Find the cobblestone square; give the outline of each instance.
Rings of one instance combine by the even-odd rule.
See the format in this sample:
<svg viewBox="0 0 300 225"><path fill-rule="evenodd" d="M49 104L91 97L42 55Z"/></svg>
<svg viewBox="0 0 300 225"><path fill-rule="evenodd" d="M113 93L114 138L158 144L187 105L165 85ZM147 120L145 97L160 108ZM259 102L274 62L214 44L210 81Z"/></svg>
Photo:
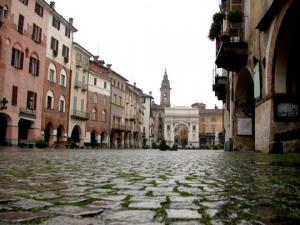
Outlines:
<svg viewBox="0 0 300 225"><path fill-rule="evenodd" d="M119 224L210 224L214 225L231 224L300 224L300 181L299 177L300 167L300 154L292 154L270 155L252 153L197 150L183 150L171 152L165 152L153 150L63 150L51 149L43 150L32 149L0 148L0 224L33 224L54 225Z"/></svg>

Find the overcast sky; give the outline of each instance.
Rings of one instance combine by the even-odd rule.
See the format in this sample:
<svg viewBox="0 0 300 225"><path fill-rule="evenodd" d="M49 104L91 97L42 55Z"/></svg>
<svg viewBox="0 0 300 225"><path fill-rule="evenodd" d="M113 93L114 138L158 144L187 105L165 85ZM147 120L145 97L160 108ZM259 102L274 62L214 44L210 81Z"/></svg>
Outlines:
<svg viewBox="0 0 300 225"><path fill-rule="evenodd" d="M107 63L111 63L114 70L129 80L131 84L135 83L146 93L152 92L157 104L160 100L160 86L166 67L171 86L171 106L189 106L196 102L204 102L210 108L217 104L220 108L221 102L217 100L212 91L212 72L214 68L215 54L215 43L210 41L207 37L213 14L218 11L219 0L88 0L82 1L62 0L56 2L56 10L66 18L73 17L75 26L78 30L73 39L92 53L99 56Z"/></svg>

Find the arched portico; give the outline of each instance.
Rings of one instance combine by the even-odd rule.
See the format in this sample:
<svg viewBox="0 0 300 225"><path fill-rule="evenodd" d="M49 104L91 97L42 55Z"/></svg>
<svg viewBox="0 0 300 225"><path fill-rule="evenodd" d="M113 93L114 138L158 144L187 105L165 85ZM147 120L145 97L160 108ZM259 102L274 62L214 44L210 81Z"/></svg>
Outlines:
<svg viewBox="0 0 300 225"><path fill-rule="evenodd" d="M54 141L53 137L53 133L54 129L52 123L48 123L45 128L44 133L44 139L47 144L48 142L48 145L52 145Z"/></svg>
<svg viewBox="0 0 300 225"><path fill-rule="evenodd" d="M243 68L238 75L238 77L235 91L234 106L235 111L234 126L235 130L234 134L235 136L233 146L233 150L254 150L254 138L253 134L254 128L255 103L254 98L254 86L252 76L247 68Z"/></svg>
<svg viewBox="0 0 300 225"><path fill-rule="evenodd" d="M32 122L31 120L23 119L23 118L19 120L18 127L18 142L19 144L23 144L28 142L28 136L30 128L31 128Z"/></svg>
<svg viewBox="0 0 300 225"><path fill-rule="evenodd" d="M76 143L80 143L81 137L81 130L80 126L76 125L75 125L72 130L71 136L72 140Z"/></svg>
<svg viewBox="0 0 300 225"><path fill-rule="evenodd" d="M8 125L11 124L11 120L10 116L4 113L0 113L0 145L5 145L9 144L8 141L8 140L11 135L10 133L9 135L9 132Z"/></svg>

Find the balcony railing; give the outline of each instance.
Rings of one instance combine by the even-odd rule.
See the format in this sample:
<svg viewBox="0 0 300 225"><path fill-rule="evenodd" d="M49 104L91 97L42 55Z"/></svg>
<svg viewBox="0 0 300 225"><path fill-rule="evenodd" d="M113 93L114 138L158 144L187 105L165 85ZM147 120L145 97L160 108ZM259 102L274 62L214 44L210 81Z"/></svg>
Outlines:
<svg viewBox="0 0 300 225"><path fill-rule="evenodd" d="M112 129L114 130L125 131L126 130L126 126L122 124L114 123L112 125Z"/></svg>
<svg viewBox="0 0 300 225"><path fill-rule="evenodd" d="M242 67L246 65L248 54L248 44L244 40L244 31L242 23L224 23L223 28L226 30L222 34L221 38L222 42L218 51L217 55L216 64L219 68L223 68L229 71L239 71Z"/></svg>
<svg viewBox="0 0 300 225"><path fill-rule="evenodd" d="M226 93L227 77L225 76L220 76L216 75L214 78L213 91L215 92L215 96L217 96L218 100L222 100L225 101L226 99Z"/></svg>
<svg viewBox="0 0 300 225"><path fill-rule="evenodd" d="M77 119L88 120L88 116L87 112L77 110L73 110L71 114L71 117Z"/></svg>
<svg viewBox="0 0 300 225"><path fill-rule="evenodd" d="M26 108L20 108L20 116L23 116L32 118L36 118L36 110L34 110Z"/></svg>

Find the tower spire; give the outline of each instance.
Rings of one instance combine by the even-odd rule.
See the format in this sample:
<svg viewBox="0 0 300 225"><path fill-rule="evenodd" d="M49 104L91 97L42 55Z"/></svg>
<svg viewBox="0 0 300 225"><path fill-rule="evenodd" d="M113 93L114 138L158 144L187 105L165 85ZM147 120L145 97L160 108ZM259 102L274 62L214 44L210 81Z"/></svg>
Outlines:
<svg viewBox="0 0 300 225"><path fill-rule="evenodd" d="M170 83L168 77L167 70L165 67L165 71L161 85L160 92L161 90L161 98L160 105L168 107L170 107L170 92L171 88L170 87Z"/></svg>

